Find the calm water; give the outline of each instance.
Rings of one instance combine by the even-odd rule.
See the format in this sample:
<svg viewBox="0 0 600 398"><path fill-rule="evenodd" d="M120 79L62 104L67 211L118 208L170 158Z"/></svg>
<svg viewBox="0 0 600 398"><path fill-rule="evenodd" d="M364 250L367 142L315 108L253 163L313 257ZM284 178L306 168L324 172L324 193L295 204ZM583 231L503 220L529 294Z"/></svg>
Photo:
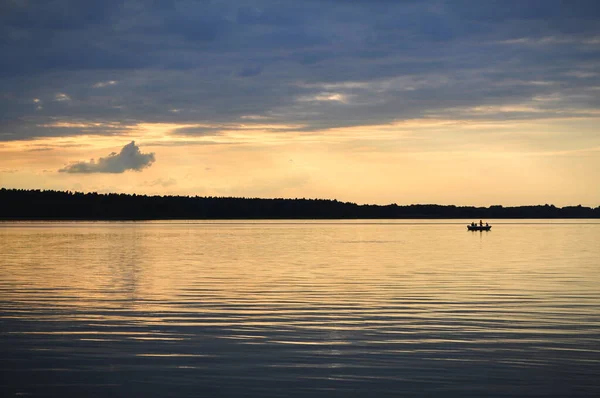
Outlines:
<svg viewBox="0 0 600 398"><path fill-rule="evenodd" d="M370 222L127 222L0 223L0 392L2 396L115 396L130 397L195 396L268 397L277 396L461 397L532 396L600 396L600 224L592 221L539 221L525 225L498 220L490 232L467 232L465 220L439 222L380 221Z"/></svg>

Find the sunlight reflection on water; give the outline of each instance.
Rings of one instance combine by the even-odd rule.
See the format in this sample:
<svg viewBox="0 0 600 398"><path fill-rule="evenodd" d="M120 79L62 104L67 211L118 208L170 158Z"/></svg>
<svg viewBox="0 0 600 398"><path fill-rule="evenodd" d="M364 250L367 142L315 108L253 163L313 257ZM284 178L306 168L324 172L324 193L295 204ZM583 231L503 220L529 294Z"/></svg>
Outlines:
<svg viewBox="0 0 600 398"><path fill-rule="evenodd" d="M105 396L340 396L373 394L380 396L600 396L600 224L541 222L515 226L505 219L489 232L467 232L464 221L424 222L384 221L342 222L122 222L0 223L0 313L2 388L6 394Z"/></svg>

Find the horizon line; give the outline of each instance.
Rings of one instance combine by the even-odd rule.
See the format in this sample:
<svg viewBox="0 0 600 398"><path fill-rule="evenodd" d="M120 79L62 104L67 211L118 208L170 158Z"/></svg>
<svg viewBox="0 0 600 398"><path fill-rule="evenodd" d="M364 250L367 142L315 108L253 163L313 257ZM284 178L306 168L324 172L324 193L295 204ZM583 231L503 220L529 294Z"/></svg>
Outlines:
<svg viewBox="0 0 600 398"><path fill-rule="evenodd" d="M214 196L208 195L202 196L191 194L186 195L180 194L167 195L155 194L144 194L116 192L78 191L50 189L32 188L14 188L0 187L0 191L6 190L9 191L56 192L67 194L81 194L86 195L90 194L103 195L123 195L141 197L188 198L186 199L202 198L225 199L260 200L288 200L292 201L296 200L319 201L328 201L359 206L377 206L381 207L396 206L400 207L421 206L429 206L450 207L483 208L487 209L494 208L511 208L534 207L553 207L557 209L570 208L575 208L579 207L584 208L595 209L600 208L600 203L598 206L578 204L574 205L557 206L550 203L513 205L509 206L500 204L493 204L485 206L429 203L423 202L421 203L399 204L395 202L386 204L360 203L329 198L285 197L254 197L232 196Z"/></svg>

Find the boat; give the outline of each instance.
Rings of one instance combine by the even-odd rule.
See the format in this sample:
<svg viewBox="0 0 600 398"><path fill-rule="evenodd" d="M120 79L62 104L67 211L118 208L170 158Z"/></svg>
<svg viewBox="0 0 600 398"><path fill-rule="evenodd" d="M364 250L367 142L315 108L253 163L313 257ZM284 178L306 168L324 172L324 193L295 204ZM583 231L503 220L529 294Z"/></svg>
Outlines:
<svg viewBox="0 0 600 398"><path fill-rule="evenodd" d="M467 225L468 230L471 231L488 231L490 230L492 226L490 225L484 225L486 226L478 225Z"/></svg>

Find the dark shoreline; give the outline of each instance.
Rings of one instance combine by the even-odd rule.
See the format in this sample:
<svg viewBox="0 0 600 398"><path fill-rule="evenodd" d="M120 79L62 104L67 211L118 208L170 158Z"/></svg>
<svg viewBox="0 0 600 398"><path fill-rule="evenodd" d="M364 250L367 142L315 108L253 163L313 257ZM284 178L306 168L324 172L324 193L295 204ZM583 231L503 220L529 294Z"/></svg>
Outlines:
<svg viewBox="0 0 600 398"><path fill-rule="evenodd" d="M272 199L219 197L151 196L131 194L106 194L43 190L22 190L1 188L0 193L0 220L9 221L106 221L159 220L324 220L381 219L567 219L600 218L600 207L568 206L562 208L547 204L542 205L507 207L499 205L483 207L425 204L400 206L396 204L384 205L358 205L354 203L323 199Z"/></svg>

